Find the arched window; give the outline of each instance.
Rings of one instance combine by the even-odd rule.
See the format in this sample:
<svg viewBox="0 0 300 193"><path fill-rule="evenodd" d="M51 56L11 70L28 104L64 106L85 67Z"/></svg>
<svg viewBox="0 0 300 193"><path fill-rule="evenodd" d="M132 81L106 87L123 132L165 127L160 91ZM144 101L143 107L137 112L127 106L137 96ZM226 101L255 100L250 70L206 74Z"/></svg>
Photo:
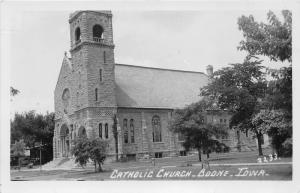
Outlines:
<svg viewBox="0 0 300 193"><path fill-rule="evenodd" d="M101 26L97 24L98 25L94 25L93 30L93 35L94 41L97 41L97 39L102 39L103 37L103 31L104 31L102 27L103 26Z"/></svg>
<svg viewBox="0 0 300 193"><path fill-rule="evenodd" d="M81 40L81 34L80 29L78 26L75 31L75 41L77 42Z"/></svg>
<svg viewBox="0 0 300 193"><path fill-rule="evenodd" d="M130 121L130 133L131 143L134 143L135 142L134 135L134 121L132 118Z"/></svg>
<svg viewBox="0 0 300 193"><path fill-rule="evenodd" d="M102 69L100 69L99 72L99 77L101 83L102 81Z"/></svg>
<svg viewBox="0 0 300 193"><path fill-rule="evenodd" d="M86 130L84 128L81 133L81 136L86 136Z"/></svg>
<svg viewBox="0 0 300 193"><path fill-rule="evenodd" d="M83 137L87 137L86 131L84 127L82 125L78 130L78 137L81 137L79 138Z"/></svg>
<svg viewBox="0 0 300 193"><path fill-rule="evenodd" d="M153 137L153 142L160 142L162 141L161 130L161 125L159 116L154 116L152 119L152 125L153 133L152 131Z"/></svg>
<svg viewBox="0 0 300 193"><path fill-rule="evenodd" d="M106 122L105 127L105 137L107 140L108 136L108 124Z"/></svg>
<svg viewBox="0 0 300 193"><path fill-rule="evenodd" d="M73 129L73 124L70 125L71 130L70 135L69 134L71 141L73 137L73 132L74 134Z"/></svg>
<svg viewBox="0 0 300 193"><path fill-rule="evenodd" d="M62 99L64 110L64 111L67 115L68 111L67 110L69 106L71 96L70 98L70 90L67 88L63 90Z"/></svg>
<svg viewBox="0 0 300 193"><path fill-rule="evenodd" d="M102 123L100 123L99 126L99 138L102 138Z"/></svg>
<svg viewBox="0 0 300 193"><path fill-rule="evenodd" d="M95 92L95 101L98 101L98 89L96 87Z"/></svg>
<svg viewBox="0 0 300 193"><path fill-rule="evenodd" d="M128 132L127 123L127 119L124 119L123 122L124 137L124 143L128 143Z"/></svg>

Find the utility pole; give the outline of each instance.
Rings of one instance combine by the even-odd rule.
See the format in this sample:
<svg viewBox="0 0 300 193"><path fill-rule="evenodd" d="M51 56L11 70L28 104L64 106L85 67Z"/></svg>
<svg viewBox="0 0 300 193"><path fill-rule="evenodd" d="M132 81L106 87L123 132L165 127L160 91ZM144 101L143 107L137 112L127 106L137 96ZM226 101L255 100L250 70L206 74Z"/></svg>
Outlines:
<svg viewBox="0 0 300 193"><path fill-rule="evenodd" d="M42 140L40 143L40 172L42 169L42 165L41 161L42 157L41 151L42 145Z"/></svg>

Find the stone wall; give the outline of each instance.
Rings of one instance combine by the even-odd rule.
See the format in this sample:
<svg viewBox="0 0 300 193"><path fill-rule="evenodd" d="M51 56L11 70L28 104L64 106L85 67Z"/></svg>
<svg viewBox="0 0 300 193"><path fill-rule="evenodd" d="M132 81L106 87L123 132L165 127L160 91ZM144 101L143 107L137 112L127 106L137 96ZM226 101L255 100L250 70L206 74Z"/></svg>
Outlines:
<svg viewBox="0 0 300 193"><path fill-rule="evenodd" d="M155 152L162 152L164 156L176 155L178 150L177 148L180 144L177 139L177 135L170 131L168 127L169 122L171 117L172 110L164 109L147 109L125 108L118 108L118 118L121 129L123 154L136 154L138 158L148 154L153 157ZM130 138L128 143L124 144L124 119L128 119L128 132L129 130L129 120L132 119L134 120L135 136L135 142L131 144ZM153 132L152 125L152 118L155 116L159 116L160 120L162 134L162 138L161 142L153 142L153 138L152 133ZM131 135L129 131L129 136Z"/></svg>

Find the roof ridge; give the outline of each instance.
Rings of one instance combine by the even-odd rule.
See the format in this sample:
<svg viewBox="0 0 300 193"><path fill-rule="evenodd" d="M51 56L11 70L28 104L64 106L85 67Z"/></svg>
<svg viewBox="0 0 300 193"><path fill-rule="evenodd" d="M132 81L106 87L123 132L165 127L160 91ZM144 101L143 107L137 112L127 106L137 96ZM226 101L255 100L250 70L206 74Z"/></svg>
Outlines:
<svg viewBox="0 0 300 193"><path fill-rule="evenodd" d="M197 73L206 75L205 73L197 71L182 70L176 69L171 69L163 68L155 67L141 66L133 65L125 64L115 63L115 65L124 66L132 67L143 68L158 70L174 71L181 72L193 73Z"/></svg>

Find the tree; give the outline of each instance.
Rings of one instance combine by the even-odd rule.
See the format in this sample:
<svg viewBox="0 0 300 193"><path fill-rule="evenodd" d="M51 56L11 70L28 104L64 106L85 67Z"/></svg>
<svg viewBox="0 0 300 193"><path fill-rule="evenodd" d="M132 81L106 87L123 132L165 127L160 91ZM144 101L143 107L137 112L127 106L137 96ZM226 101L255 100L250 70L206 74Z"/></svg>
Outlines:
<svg viewBox="0 0 300 193"><path fill-rule="evenodd" d="M75 162L80 164L82 167L86 165L89 159L89 150L90 146L89 145L89 141L85 138L87 137L79 137L73 141L74 143L74 145L71 151L74 156L76 157Z"/></svg>
<svg viewBox="0 0 300 193"><path fill-rule="evenodd" d="M10 87L10 95L13 96L17 95L20 91L12 87Z"/></svg>
<svg viewBox="0 0 300 193"><path fill-rule="evenodd" d="M19 169L19 171L21 167L20 158L21 157L25 155L25 144L23 140L19 140L21 141L16 141L12 146L11 151L13 156L18 158Z"/></svg>
<svg viewBox="0 0 300 193"><path fill-rule="evenodd" d="M10 96L12 97L18 94L20 91L12 87L10 87ZM9 100L12 101L12 98Z"/></svg>
<svg viewBox="0 0 300 193"><path fill-rule="evenodd" d="M199 158L199 161L201 161L201 151L206 150L213 146L216 141L213 139L213 135L218 137L227 134L225 128L211 125L205 123L206 110L209 106L208 102L203 100L196 103L190 105L185 108L175 110L173 119L170 124L170 130L176 133L180 133L184 135L185 139L183 145L187 151L192 148L197 149ZM209 158L209 151L206 151L208 156Z"/></svg>
<svg viewBox="0 0 300 193"><path fill-rule="evenodd" d="M89 152L91 160L93 160L95 165L95 171L101 172L103 171L102 166L106 158L107 152L108 143L106 141L99 139L92 139L90 143L90 148ZM98 171L96 166L98 163Z"/></svg>
<svg viewBox="0 0 300 193"><path fill-rule="evenodd" d="M29 111L21 114L16 113L13 120L11 120L11 142L18 141L22 139L26 145L26 146L30 148L34 148L36 142L41 142L42 140L43 146L43 163L52 160L53 156L53 146L54 124L54 113L48 113L45 115L37 114L33 111Z"/></svg>
<svg viewBox="0 0 300 193"><path fill-rule="evenodd" d="M212 98L217 101L216 102L220 109L228 109L233 114L230 121L230 127L233 128L233 127L243 131L250 130L255 133L258 141L258 145L259 155L262 155L261 140L262 131L258 130L252 125L251 120L252 116L257 112L258 112L261 104L260 101L264 96L266 88L266 82L264 78L264 73L261 71L264 67L260 65L261 61L257 60L257 58L252 56L248 56L243 63L230 64L230 67L226 67L219 70L214 73L214 79L206 86L201 89L200 95Z"/></svg>
<svg viewBox="0 0 300 193"><path fill-rule="evenodd" d="M77 138L74 142L74 146L72 149L72 153L75 157L75 162L80 164L81 166L85 166L89 160L90 159L94 162L95 170L95 172L99 172L103 171L102 166L107 154L107 149L108 145L107 141L100 139L89 139L85 137L80 137L82 138Z"/></svg>
<svg viewBox="0 0 300 193"><path fill-rule="evenodd" d="M261 71L265 68L260 65L264 60L258 60L258 56L267 56L273 61L292 61L292 15L290 11L284 10L282 13L284 21L282 23L272 11L268 12L268 23L259 23L255 21L253 16L243 16L238 19L238 27L243 33L244 38L239 44L238 49L247 52L247 56L242 64L231 64L231 66L220 70L214 73L215 77L211 84L201 90L201 95L208 96L216 99L219 106L223 108L228 108L234 113L229 126L244 130L250 130L254 132L258 141L258 147L259 155L262 155L261 140L261 136L265 130L260 127L256 127L252 120L261 109L265 108L269 109L283 107L289 110L291 115L292 99L292 69L291 65L280 70L266 69L269 74L270 72L275 80L268 83L265 79L265 74Z"/></svg>
<svg viewBox="0 0 300 193"><path fill-rule="evenodd" d="M268 16L268 24L255 22L253 15L247 17L243 16L238 19L238 23L239 29L243 32L244 40L241 41L238 49L246 51L250 55L254 55L259 56L263 55L269 57L271 61L287 61L290 65L287 67L283 67L280 69L267 69L267 72L275 79L269 83L268 97L267 101L271 101L269 107L274 109L285 109L291 112L292 106L292 36L292 15L291 11L283 10L282 13L283 19L282 23L278 18L273 12L269 11Z"/></svg>
<svg viewBox="0 0 300 193"><path fill-rule="evenodd" d="M273 12L269 11L268 16L268 23L259 23L254 20L253 16L241 16L238 20L239 29L243 32L244 40L241 41L238 49L246 51L250 55L254 55L258 56L263 55L269 57L271 61L289 62L289 66L278 69L266 69L268 74L273 78L268 82L268 86L263 101L263 108L268 110L263 110L253 117L252 123L258 124L257 127L261 124L269 127L268 134L272 136L272 144L278 152L284 140L287 136L292 137L292 60L292 11L284 10L282 11L283 21L282 23ZM276 124L286 125L284 127L275 127L268 125L269 121L275 119ZM282 121L282 123L276 122L278 121Z"/></svg>
<svg viewBox="0 0 300 193"><path fill-rule="evenodd" d="M279 110L262 110L257 114L256 114L252 120L252 124L257 128L261 130L265 130L266 134L267 132L269 136L272 136L272 145L273 147L276 151L279 156L283 155L281 151L283 147L282 145L286 140L291 138L292 134L292 123L284 112Z"/></svg>
<svg viewBox="0 0 300 193"><path fill-rule="evenodd" d="M268 57L274 61L284 61L286 60L290 62L292 61L292 15L291 11L283 10L282 13L284 22L281 22L275 14L271 11L268 12L268 23L259 23L255 21L253 16L251 15L247 17L243 16L238 19L239 30L241 30L245 39L240 42L239 50L243 50L247 51L251 55L263 55Z"/></svg>
<svg viewBox="0 0 300 193"><path fill-rule="evenodd" d="M282 109L287 110L287 113L291 113L292 109L292 13L288 10L282 10L283 22L281 22L275 14L271 11L268 12L268 23L259 23L255 21L253 16L251 15L247 17L243 16L238 19L238 23L239 29L243 32L244 40L241 41L238 49L245 51L250 55L254 55L259 56L263 55L269 57L271 61L287 61L290 65L287 67L283 67L280 69L267 69L268 74L272 75L273 80L269 82L265 101L269 101L267 108L272 109Z"/></svg>

